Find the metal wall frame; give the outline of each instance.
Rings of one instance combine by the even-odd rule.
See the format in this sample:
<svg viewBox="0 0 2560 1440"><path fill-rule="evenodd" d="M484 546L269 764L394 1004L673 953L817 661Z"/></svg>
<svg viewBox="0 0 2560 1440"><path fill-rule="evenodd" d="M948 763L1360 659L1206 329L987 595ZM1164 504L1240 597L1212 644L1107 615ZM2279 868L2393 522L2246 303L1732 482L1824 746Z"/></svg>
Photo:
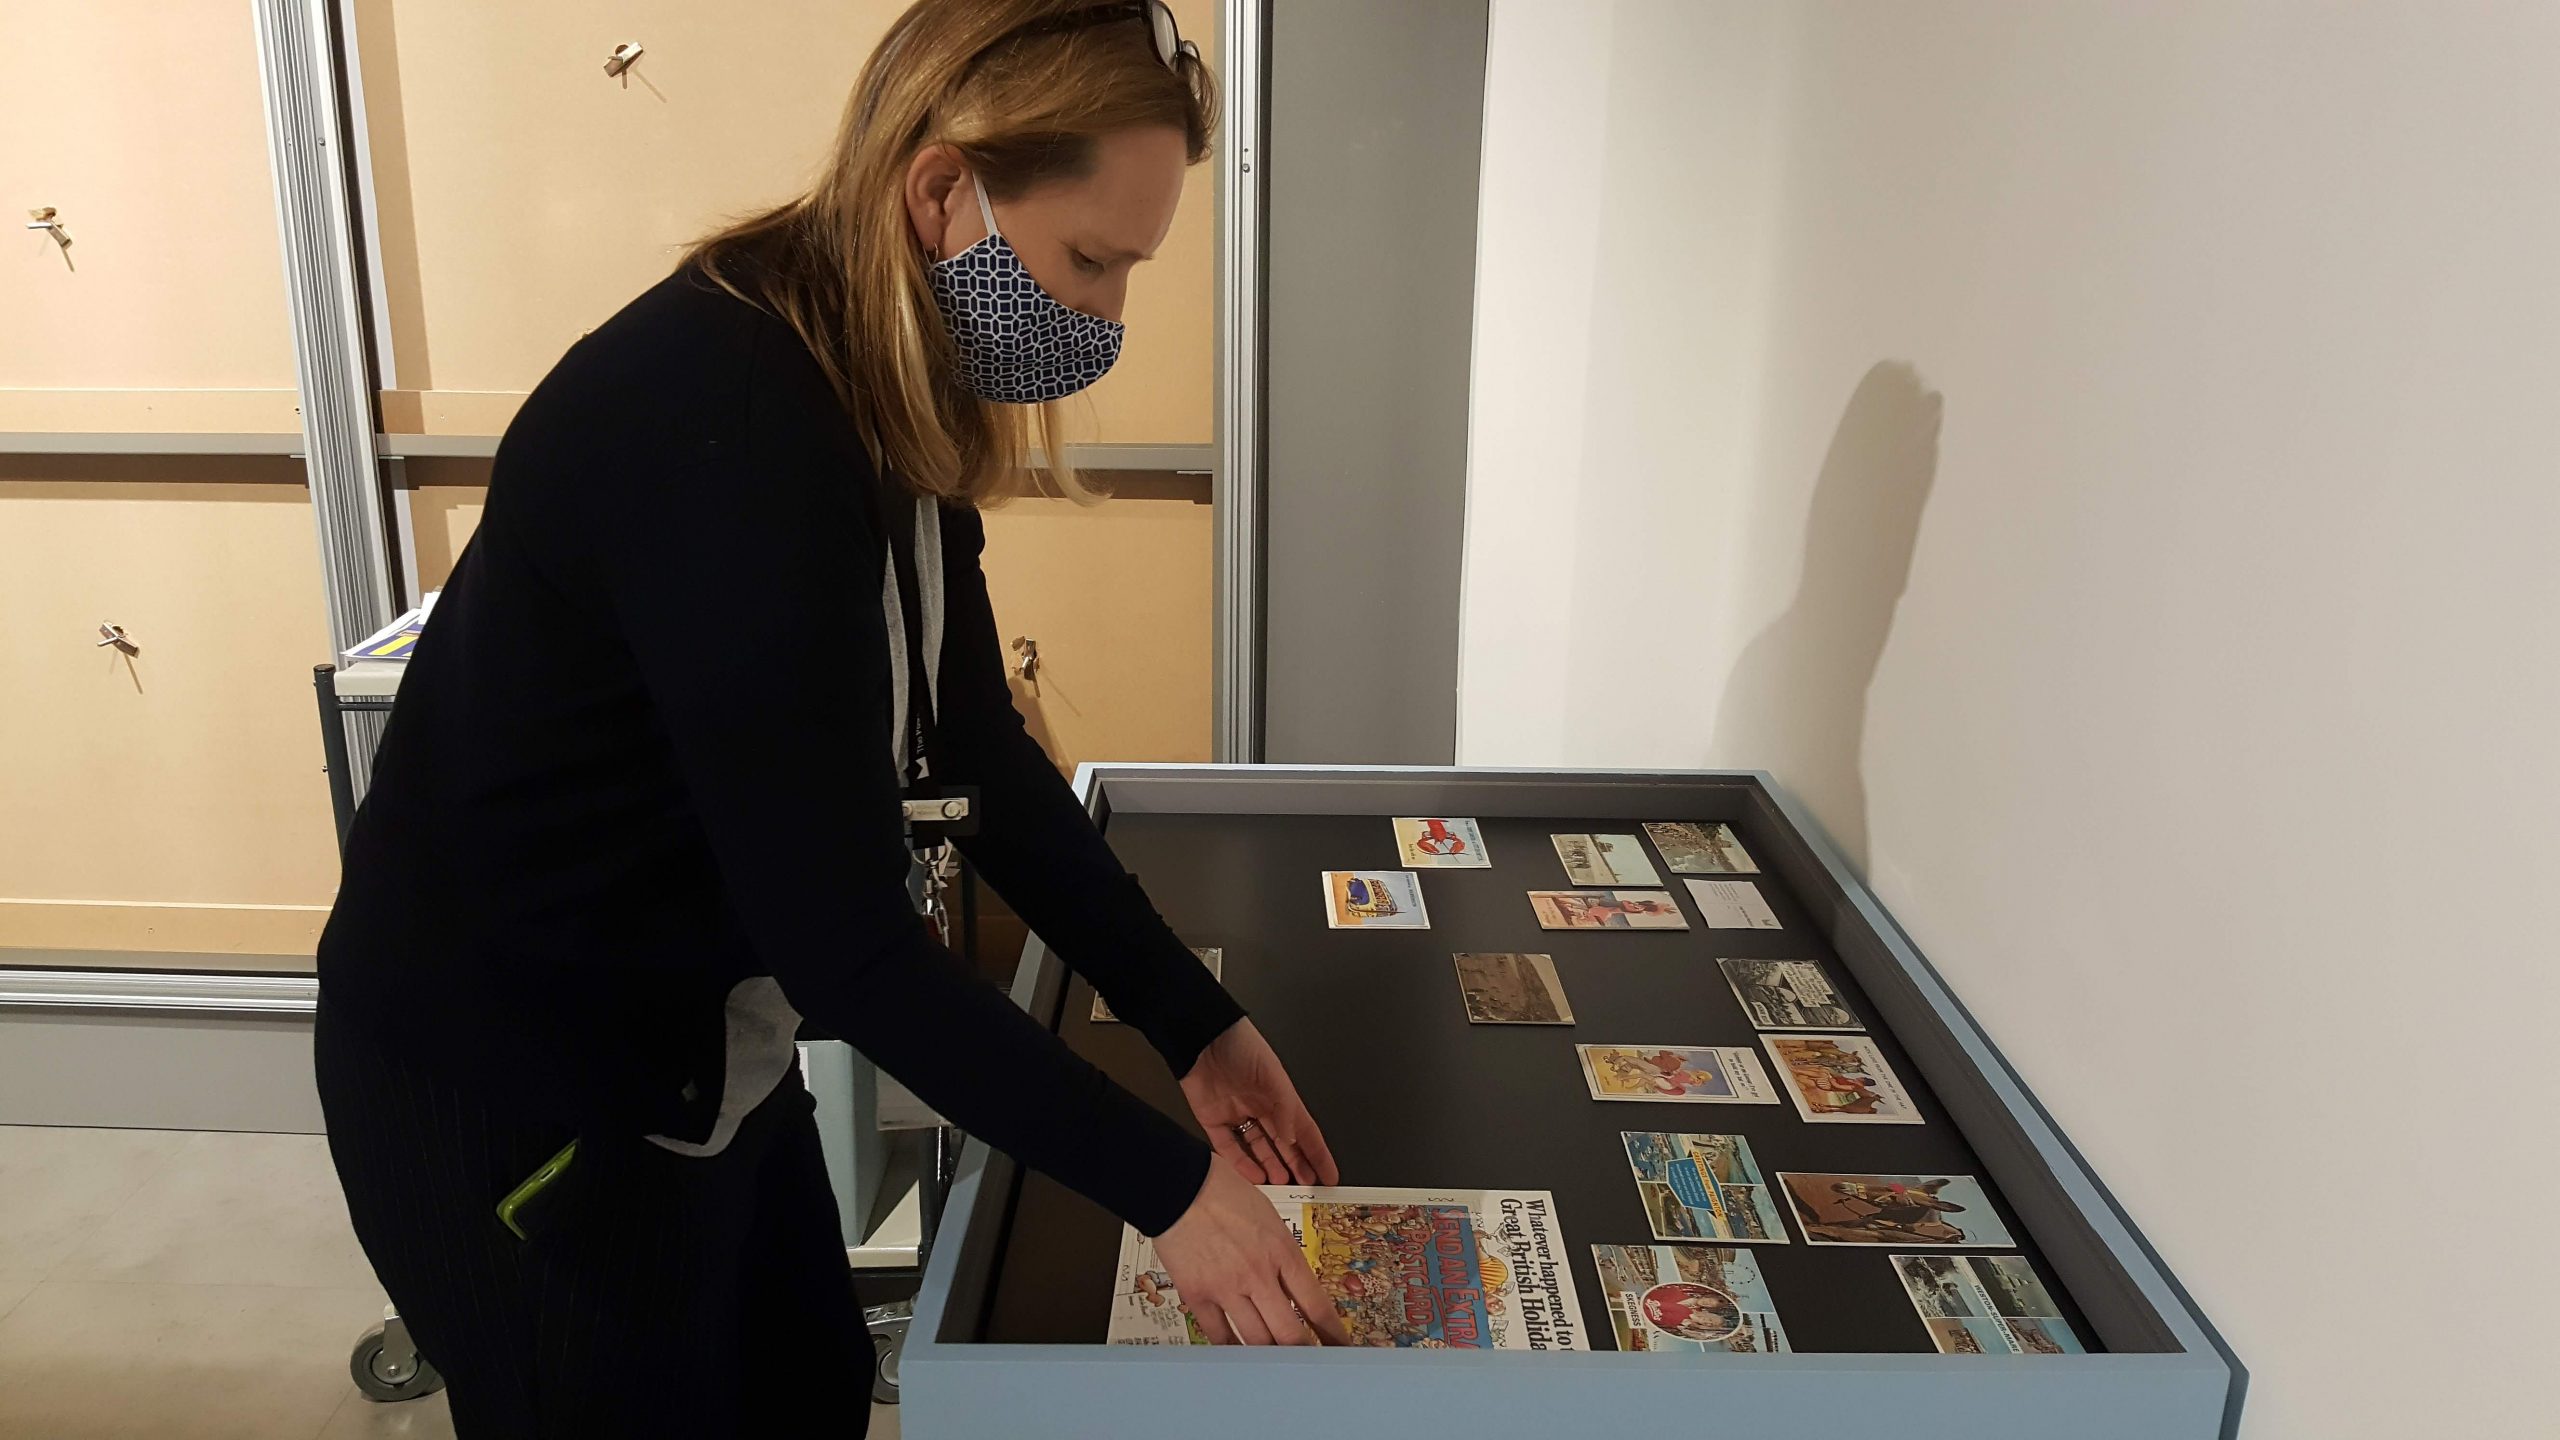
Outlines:
<svg viewBox="0 0 2560 1440"><path fill-rule="evenodd" d="M1246 762L1261 759L1262 553L1262 314L1263 308L1261 178L1257 168L1263 134L1266 22L1263 0L1225 0L1222 10L1222 146L1218 172L1217 357L1213 653L1213 758L1223 762Z"/></svg>
<svg viewBox="0 0 2560 1440"><path fill-rule="evenodd" d="M395 571L380 457L376 447L374 357L362 276L355 194L357 150L332 0L252 0L300 401L304 461L312 502L333 652L346 650L397 615L404 583ZM362 792L380 717L350 718L353 781Z"/></svg>

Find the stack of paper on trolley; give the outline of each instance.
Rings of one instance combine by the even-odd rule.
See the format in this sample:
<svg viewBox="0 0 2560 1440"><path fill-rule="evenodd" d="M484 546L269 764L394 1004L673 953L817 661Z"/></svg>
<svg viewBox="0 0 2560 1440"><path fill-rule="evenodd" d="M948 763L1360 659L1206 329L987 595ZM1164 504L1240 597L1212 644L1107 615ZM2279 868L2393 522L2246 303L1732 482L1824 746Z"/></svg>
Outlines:
<svg viewBox="0 0 2560 1440"><path fill-rule="evenodd" d="M343 663L351 665L367 661L407 661L410 657L441 592L427 592L422 603L342 654Z"/></svg>

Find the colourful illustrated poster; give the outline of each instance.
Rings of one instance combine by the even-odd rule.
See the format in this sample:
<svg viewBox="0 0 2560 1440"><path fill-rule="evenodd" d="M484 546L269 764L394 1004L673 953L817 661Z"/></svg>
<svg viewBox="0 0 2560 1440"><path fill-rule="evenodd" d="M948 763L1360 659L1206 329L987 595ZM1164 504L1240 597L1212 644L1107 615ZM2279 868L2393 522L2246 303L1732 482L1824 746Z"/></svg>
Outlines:
<svg viewBox="0 0 2560 1440"><path fill-rule="evenodd" d="M1608 1307L1616 1346L1621 1351L1665 1353L1788 1353L1791 1349L1755 1256L1747 1250L1691 1245L1618 1246L1596 1245L1590 1248Z"/></svg>
<svg viewBox="0 0 2560 1440"><path fill-rule="evenodd" d="M1644 1045L1582 1045L1576 1047L1592 1098L1602 1100L1701 1103L1778 1104L1780 1100L1757 1059L1747 1048Z"/></svg>
<svg viewBox="0 0 2560 1440"><path fill-rule="evenodd" d="M1428 929L1429 923L1417 876L1405 871L1370 871L1362 872L1323 872L1329 928L1339 929Z"/></svg>
<svg viewBox="0 0 2560 1440"><path fill-rule="evenodd" d="M1680 874L1758 874L1758 867L1727 825L1719 823L1649 822L1643 826L1671 870Z"/></svg>
<svg viewBox="0 0 2560 1440"><path fill-rule="evenodd" d="M1779 1172L1778 1178L1809 1244L2011 1248L2017 1244L1993 1211L1979 1181L1973 1177Z"/></svg>
<svg viewBox="0 0 2560 1440"><path fill-rule="evenodd" d="M1454 959L1469 1020L1478 1024L1571 1024L1574 1020L1549 955L1502 952L1457 953Z"/></svg>
<svg viewBox="0 0 2560 1440"><path fill-rule="evenodd" d="M1584 1350L1589 1348L1552 1197L1545 1191L1433 1191L1343 1187L1299 1189L1260 1187L1288 1226L1356 1344L1385 1348ZM1114 1344L1205 1344L1155 1258L1152 1241L1132 1228L1124 1231L1107 1340Z"/></svg>
<svg viewBox="0 0 2560 1440"><path fill-rule="evenodd" d="M1222 977L1222 949L1214 947L1191 947L1191 953L1201 961L1213 977ZM1097 1023L1118 1023L1118 1018L1111 1010L1106 1000L1097 992L1092 1003L1090 1019Z"/></svg>
<svg viewBox="0 0 2560 1440"><path fill-rule="evenodd" d="M1924 1124L1915 1101L1886 1062L1874 1039L1864 1035L1763 1035L1760 1041L1785 1078L1797 1111L1809 1122L1833 1123Z"/></svg>
<svg viewBox="0 0 2560 1440"><path fill-rule="evenodd" d="M1542 929L1665 930L1687 930L1687 922L1668 892L1656 890L1582 890L1574 891L1531 891L1528 896Z"/></svg>
<svg viewBox="0 0 2560 1440"><path fill-rule="evenodd" d="M1765 1030L1863 1030L1864 1026L1842 998L1819 963L1805 960L1731 959L1718 960L1732 990L1750 1016L1755 1028Z"/></svg>
<svg viewBox="0 0 2560 1440"><path fill-rule="evenodd" d="M1401 865L1417 868L1486 868L1491 864L1476 820L1461 818L1396 818L1393 822L1399 848Z"/></svg>
<svg viewBox="0 0 2560 1440"><path fill-rule="evenodd" d="M2044 1284L2022 1256L1901 1255L1890 1257L1896 1271L1939 1352L1955 1354L2073 1354L2085 1352Z"/></svg>
<svg viewBox="0 0 2560 1440"><path fill-rule="evenodd" d="M1622 1138L1655 1239L1675 1241L1789 1243L1772 1186L1760 1171L1747 1140L1742 1136L1625 1131Z"/></svg>
<svg viewBox="0 0 2560 1440"><path fill-rule="evenodd" d="M1660 876L1647 858L1640 842L1634 835L1569 833L1551 835L1551 839L1571 883L1583 886L1620 886L1651 887L1661 885Z"/></svg>

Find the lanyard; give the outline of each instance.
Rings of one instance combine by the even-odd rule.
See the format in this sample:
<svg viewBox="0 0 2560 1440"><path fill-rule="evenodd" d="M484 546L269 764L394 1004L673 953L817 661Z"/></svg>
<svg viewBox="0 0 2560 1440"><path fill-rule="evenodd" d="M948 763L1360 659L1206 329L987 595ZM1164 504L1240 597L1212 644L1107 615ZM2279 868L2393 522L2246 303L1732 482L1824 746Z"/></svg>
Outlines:
<svg viewBox="0 0 2560 1440"><path fill-rule="evenodd" d="M918 564L917 533L925 523L938 523L939 516L927 508L931 501L919 501L915 531L888 521L881 525L887 536L889 575L887 581L896 594L894 636L900 655L893 661L906 667L905 702L907 732L900 780L908 788L929 775L934 703L934 676L925 656L922 632L928 625Z"/></svg>

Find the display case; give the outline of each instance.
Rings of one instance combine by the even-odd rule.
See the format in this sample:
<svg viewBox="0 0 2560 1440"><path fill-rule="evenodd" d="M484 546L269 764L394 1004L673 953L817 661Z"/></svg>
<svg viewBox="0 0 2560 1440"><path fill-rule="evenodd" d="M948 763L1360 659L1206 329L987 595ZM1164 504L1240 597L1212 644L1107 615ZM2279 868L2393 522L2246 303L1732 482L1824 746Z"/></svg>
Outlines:
<svg viewBox="0 0 2560 1440"><path fill-rule="evenodd" d="M2236 1428L2245 1371L1953 994L1798 807L1763 773L1209 766L1085 766L1078 789L1119 854L1187 943L1223 949L1225 980L1284 1058L1352 1186L1548 1190L1569 1258L1588 1351L1213 1348L1104 1345L1123 1227L1093 1204L972 1140L964 1155L905 1353L906 1434L932 1437L1257 1435L1631 1433L1892 1434L1898 1440L2218 1436ZM1768 1172L1977 1176L1996 1220L2046 1285L2081 1353L1941 1354L1890 1258L1912 1244L1814 1244L1791 1210L1786 1242L1751 1246L1794 1353L1620 1353L1591 1247L1657 1245L1620 1142L1621 1130L1740 1133ZM1920 1124L1813 1124L1792 1106L1594 1102L1575 1059L1575 1044L1758 1046L1761 1035L1717 959L1818 960L1910 1093ZM1749 854L1775 928L1711 928L1676 874L1663 876L1690 928L1670 931L1541 931L1527 892L1571 888L1550 834L1641 834L1645 821L1728 824ZM1325 870L1399 869L1392 816L1473 817L1489 866L1421 871L1429 929L1330 930L1317 877ZM1171 1076L1132 1029L1090 1020L1092 992L1035 938L1026 948L1013 998L1090 1060L1170 1113L1186 1114ZM1450 958L1455 951L1550 954L1573 1025L1470 1025Z"/></svg>

